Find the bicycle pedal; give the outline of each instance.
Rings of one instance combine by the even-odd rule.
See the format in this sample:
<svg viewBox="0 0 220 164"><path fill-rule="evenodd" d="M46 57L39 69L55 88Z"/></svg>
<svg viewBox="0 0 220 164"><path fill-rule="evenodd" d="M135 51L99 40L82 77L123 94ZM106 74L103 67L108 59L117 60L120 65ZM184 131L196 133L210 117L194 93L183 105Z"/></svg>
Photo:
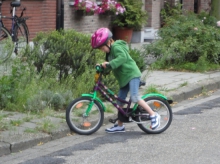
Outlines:
<svg viewBox="0 0 220 164"><path fill-rule="evenodd" d="M118 119L109 119L109 123L110 122L114 124L115 124Z"/></svg>

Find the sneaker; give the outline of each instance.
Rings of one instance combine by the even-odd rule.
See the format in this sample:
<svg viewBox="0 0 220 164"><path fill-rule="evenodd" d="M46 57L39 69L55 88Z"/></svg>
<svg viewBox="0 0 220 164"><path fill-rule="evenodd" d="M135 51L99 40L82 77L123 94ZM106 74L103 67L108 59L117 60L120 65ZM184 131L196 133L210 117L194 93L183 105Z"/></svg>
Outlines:
<svg viewBox="0 0 220 164"><path fill-rule="evenodd" d="M124 125L122 126L118 126L116 123L113 127L105 129L106 132L109 133L123 132L125 132L125 126Z"/></svg>
<svg viewBox="0 0 220 164"><path fill-rule="evenodd" d="M160 119L161 117L157 112L155 116L150 116L151 122L151 129L154 130L158 128L159 128L160 124Z"/></svg>

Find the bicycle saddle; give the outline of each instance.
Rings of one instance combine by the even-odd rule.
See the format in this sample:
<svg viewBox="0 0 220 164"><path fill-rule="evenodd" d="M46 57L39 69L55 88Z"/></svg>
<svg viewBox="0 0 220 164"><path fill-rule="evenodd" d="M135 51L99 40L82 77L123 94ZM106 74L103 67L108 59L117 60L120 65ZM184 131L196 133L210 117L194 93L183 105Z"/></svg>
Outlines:
<svg viewBox="0 0 220 164"><path fill-rule="evenodd" d="M11 7L20 7L21 4L20 1L15 1L11 2Z"/></svg>

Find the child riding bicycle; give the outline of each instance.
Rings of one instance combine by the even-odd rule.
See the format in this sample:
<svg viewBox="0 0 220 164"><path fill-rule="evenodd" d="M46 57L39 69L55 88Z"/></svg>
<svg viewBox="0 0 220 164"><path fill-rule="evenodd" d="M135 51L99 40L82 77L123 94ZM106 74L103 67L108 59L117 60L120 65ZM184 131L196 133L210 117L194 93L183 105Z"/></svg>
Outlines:
<svg viewBox="0 0 220 164"><path fill-rule="evenodd" d="M101 28L94 32L91 38L91 44L92 48L101 50L106 53L106 61L100 65L105 69L112 69L113 73L119 84L120 89L119 92L118 97L125 100L129 91L130 91L131 99L133 103L137 103L150 114L151 122L151 126L152 130L157 129L160 125L160 115L152 110L148 104L143 100L141 98L138 93L140 81L141 73L138 67L134 61L129 54L129 50L126 42L122 40L113 41L112 36L112 32L107 28ZM109 133L121 132L125 132L125 127L121 119L117 121L119 122L112 127L104 130ZM118 102L118 105L122 108L124 104Z"/></svg>

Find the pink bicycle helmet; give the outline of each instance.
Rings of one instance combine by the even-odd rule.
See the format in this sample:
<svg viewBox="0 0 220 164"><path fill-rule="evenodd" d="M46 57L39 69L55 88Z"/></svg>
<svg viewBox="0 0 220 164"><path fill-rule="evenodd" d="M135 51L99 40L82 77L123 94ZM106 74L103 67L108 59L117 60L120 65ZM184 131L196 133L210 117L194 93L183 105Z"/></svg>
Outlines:
<svg viewBox="0 0 220 164"><path fill-rule="evenodd" d="M96 31L94 33L91 38L91 44L92 48L96 49L97 48L98 48L103 45L105 45L110 38L112 38L112 34L110 30L107 28L101 28Z"/></svg>

